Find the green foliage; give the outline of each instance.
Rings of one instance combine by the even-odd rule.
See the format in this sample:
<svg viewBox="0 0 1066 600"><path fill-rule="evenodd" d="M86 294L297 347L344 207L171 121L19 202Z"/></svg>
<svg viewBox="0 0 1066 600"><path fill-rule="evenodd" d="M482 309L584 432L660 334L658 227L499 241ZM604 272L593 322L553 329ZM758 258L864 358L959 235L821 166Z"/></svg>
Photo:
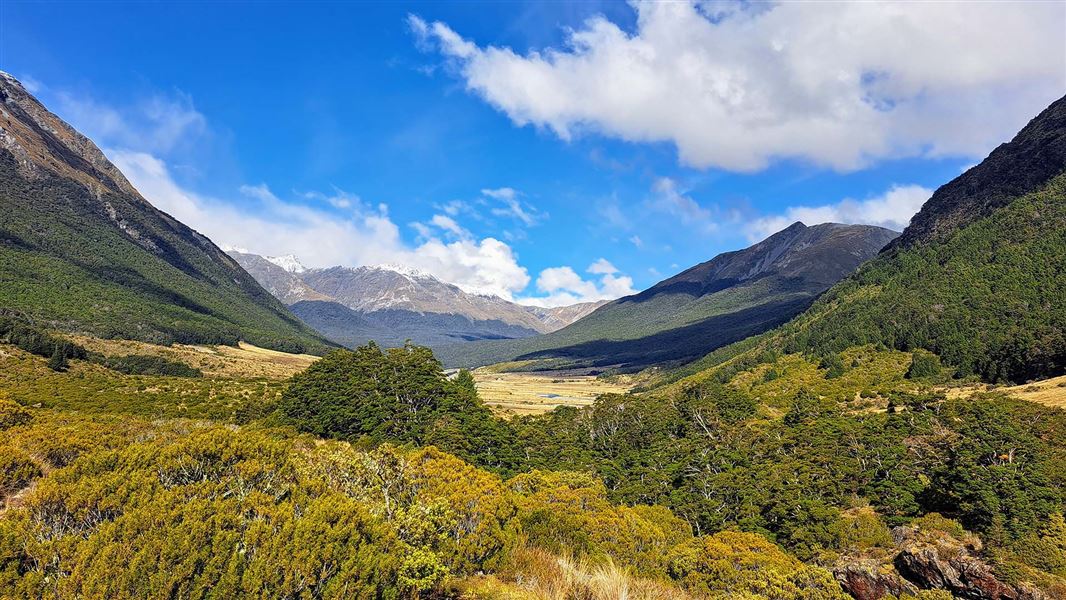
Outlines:
<svg viewBox="0 0 1066 600"><path fill-rule="evenodd" d="M63 345L57 345L47 363L48 367L54 371L66 371L68 367L68 363L65 354L65 349Z"/></svg>
<svg viewBox="0 0 1066 600"><path fill-rule="evenodd" d="M290 351L323 352L332 346L308 328L209 241L130 194L56 177L30 181L18 173L17 161L7 152L0 155L0 282L0 307L20 312L52 328L91 333L100 337L132 339L157 343L199 343L235 345L241 339L259 346Z"/></svg>
<svg viewBox="0 0 1066 600"><path fill-rule="evenodd" d="M752 398L742 392L751 375L746 372L726 387L712 380L680 389L673 395L604 396L588 409L515 419L517 433L530 465L542 469L590 470L603 480L612 501L663 504L690 523L697 532L711 532L731 527L767 534L801 558L819 558L826 553L887 543L886 525L899 525L928 512L941 511L1002 545L1027 538L1064 505L1066 440L1066 417L1060 412L995 396L949 401L936 394L895 392L896 412L848 412L840 401L800 388L783 406L783 415L768 418L761 408L740 418L723 418L721 403L724 398ZM860 520L851 512L854 505L870 504L870 512ZM816 381L828 384L812 363ZM905 365L892 367L901 381ZM771 384L787 384L788 374Z"/></svg>
<svg viewBox="0 0 1066 600"><path fill-rule="evenodd" d="M514 451L513 434L505 422L495 418L479 399L468 374L450 382L444 375L441 365L428 348L411 345L383 351L374 342L353 351L337 350L294 377L282 397L280 409L299 429L323 436L356 440L365 439L373 443L389 441L439 446L479 465L506 472L514 467L517 459Z"/></svg>
<svg viewBox="0 0 1066 600"><path fill-rule="evenodd" d="M112 370L129 375L145 375L187 377L202 377L202 372L181 362L168 359L164 357L155 355L141 355L131 354L131 355L107 357L101 361L103 365Z"/></svg>
<svg viewBox="0 0 1066 600"><path fill-rule="evenodd" d="M832 353L823 357L818 368L826 370L825 377L828 379L832 379L840 377L845 373L845 368L844 363L839 353Z"/></svg>
<svg viewBox="0 0 1066 600"><path fill-rule="evenodd" d="M66 358L85 358L87 354L83 347L53 335L44 330L29 323L22 317L0 309L0 342L12 344L23 350L49 359L49 365L53 370L60 371L66 369Z"/></svg>
<svg viewBox="0 0 1066 600"><path fill-rule="evenodd" d="M7 356L0 356L0 389L20 405L93 413L121 413L162 417L206 418L222 422L245 423L274 413L285 385L283 381L249 378L220 379L159 376L127 376L101 366L84 362L73 363L66 373L49 370L44 361L6 347Z"/></svg>
<svg viewBox="0 0 1066 600"><path fill-rule="evenodd" d="M727 598L798 600L846 600L850 597L841 590L827 570L805 565L757 535L729 531L694 539L689 543L675 548L670 557L670 574L687 588L703 597L723 600Z"/></svg>
<svg viewBox="0 0 1066 600"><path fill-rule="evenodd" d="M28 423L33 420L32 414L20 405L13 401L0 395L0 431Z"/></svg>
<svg viewBox="0 0 1066 600"><path fill-rule="evenodd" d="M40 467L26 454L12 447L0 445L0 501L23 488L42 474Z"/></svg>
<svg viewBox="0 0 1066 600"><path fill-rule="evenodd" d="M940 376L941 370L940 359L935 354L919 351L912 352L912 359L906 375L907 379L928 378Z"/></svg>

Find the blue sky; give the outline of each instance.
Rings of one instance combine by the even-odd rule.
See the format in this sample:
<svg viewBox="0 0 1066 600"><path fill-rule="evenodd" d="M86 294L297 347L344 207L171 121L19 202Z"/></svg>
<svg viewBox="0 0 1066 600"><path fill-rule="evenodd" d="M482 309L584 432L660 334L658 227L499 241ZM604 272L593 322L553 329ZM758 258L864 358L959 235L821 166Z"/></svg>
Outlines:
<svg viewBox="0 0 1066 600"><path fill-rule="evenodd" d="M721 252L744 247L795 220L866 222L900 229L933 189L961 173L1066 90L1065 8L1061 3L988 3L963 12L957 4L818 4L430 3L0 3L0 68L21 79L46 105L96 141L151 201L220 243L272 255L294 253L309 265L409 263L470 289L535 303L557 304L629 293Z"/></svg>

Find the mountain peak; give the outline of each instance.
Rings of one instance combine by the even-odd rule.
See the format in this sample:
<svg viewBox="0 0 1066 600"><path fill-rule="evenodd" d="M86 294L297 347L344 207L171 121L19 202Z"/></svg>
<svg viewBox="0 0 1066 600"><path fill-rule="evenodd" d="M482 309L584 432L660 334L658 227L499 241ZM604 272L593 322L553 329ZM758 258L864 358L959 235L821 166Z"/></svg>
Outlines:
<svg viewBox="0 0 1066 600"><path fill-rule="evenodd" d="M1026 125L1014 138L993 150L985 160L938 189L913 218L901 236L891 243L886 250L908 247L929 241L945 239L954 232L1008 204L1016 198L1041 188L1051 179L1066 170L1066 96L1055 101Z"/></svg>
<svg viewBox="0 0 1066 600"><path fill-rule="evenodd" d="M300 262L296 256L292 254L274 257L268 256L263 257L268 261L291 273L301 273L306 271L306 267Z"/></svg>
<svg viewBox="0 0 1066 600"><path fill-rule="evenodd" d="M382 263L384 264L372 265L365 267L371 269L394 272L411 278L422 279L431 279L436 281L440 281L437 277L427 272L417 268L397 263Z"/></svg>

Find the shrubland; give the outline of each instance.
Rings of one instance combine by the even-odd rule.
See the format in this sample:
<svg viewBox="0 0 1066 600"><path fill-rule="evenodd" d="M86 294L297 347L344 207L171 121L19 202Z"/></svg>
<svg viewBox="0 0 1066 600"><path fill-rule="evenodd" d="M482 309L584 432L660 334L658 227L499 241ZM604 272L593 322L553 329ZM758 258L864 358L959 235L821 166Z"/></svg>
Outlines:
<svg viewBox="0 0 1066 600"><path fill-rule="evenodd" d="M840 561L898 553L896 526L982 542L982 556L1002 579L1066 590L1062 516L1066 499L1066 415L992 392L951 400L939 392L949 368L914 369L917 354L869 347L848 348L831 361L786 354L697 374L648 393L603 395L585 409L563 408L541 415L499 419L481 402L468 372L448 378L430 351L415 346L386 350L370 346L334 352L287 381L124 374L75 358L66 372L51 371L42 359L6 346L0 383L11 399L0 402L0 474L5 506L0 522L0 587L16 597L113 597L204 596L328 597L615 598L622 592L636 598L846 598L833 573Z"/></svg>

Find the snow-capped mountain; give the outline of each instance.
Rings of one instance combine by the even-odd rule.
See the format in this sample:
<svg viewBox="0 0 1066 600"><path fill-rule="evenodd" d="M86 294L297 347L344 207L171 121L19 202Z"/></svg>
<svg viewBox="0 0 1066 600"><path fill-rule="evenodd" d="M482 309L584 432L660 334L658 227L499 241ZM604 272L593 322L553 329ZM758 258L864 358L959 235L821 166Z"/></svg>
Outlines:
<svg viewBox="0 0 1066 600"><path fill-rule="evenodd" d="M565 326L589 313L603 303L591 303L548 309L521 305L493 295L469 293L426 272L404 265L390 264L356 267L305 268L295 256L267 257L230 250L231 255L269 291L289 306L295 314L324 335L340 343L354 345L373 339L387 345L401 344L406 338L424 345L436 346L474 340L518 338L550 332Z"/></svg>
<svg viewBox="0 0 1066 600"><path fill-rule="evenodd" d="M297 259L295 255L290 254L288 255L273 257L262 257L266 260L280 267L290 273L301 273L307 270L305 266Z"/></svg>

